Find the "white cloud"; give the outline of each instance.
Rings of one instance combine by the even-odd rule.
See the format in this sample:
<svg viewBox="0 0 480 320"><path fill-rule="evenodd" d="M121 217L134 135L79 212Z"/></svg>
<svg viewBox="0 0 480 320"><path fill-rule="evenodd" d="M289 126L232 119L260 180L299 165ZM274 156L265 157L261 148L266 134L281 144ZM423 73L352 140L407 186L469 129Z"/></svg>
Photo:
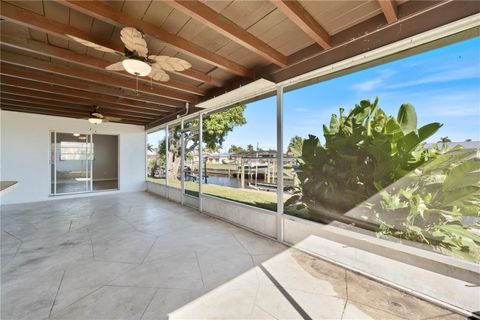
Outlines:
<svg viewBox="0 0 480 320"><path fill-rule="evenodd" d="M374 89L378 89L380 86L384 84L386 80L396 73L394 70L388 69L382 69L377 71L378 75L377 77L370 80L367 80L354 85L353 84L353 89L359 91L363 92L366 91L370 91Z"/></svg>
<svg viewBox="0 0 480 320"><path fill-rule="evenodd" d="M353 86L354 89L360 91L371 91L371 90L376 88L381 84L383 83L383 79L380 78L380 77L374 79L365 81L357 84Z"/></svg>
<svg viewBox="0 0 480 320"><path fill-rule="evenodd" d="M470 67L472 68L468 68L449 70L445 70L440 73L432 74L421 79L414 80L401 83L393 85L387 86L388 89L392 89L401 88L419 85L445 82L462 80L480 78L480 75L478 71L475 67Z"/></svg>

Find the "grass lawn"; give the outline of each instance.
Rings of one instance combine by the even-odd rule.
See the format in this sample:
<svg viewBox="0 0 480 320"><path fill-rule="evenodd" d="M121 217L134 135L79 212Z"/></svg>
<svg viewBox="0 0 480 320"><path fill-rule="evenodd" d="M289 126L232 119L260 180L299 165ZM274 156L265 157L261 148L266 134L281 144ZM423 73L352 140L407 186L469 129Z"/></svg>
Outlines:
<svg viewBox="0 0 480 320"><path fill-rule="evenodd" d="M234 188L210 184L203 184L203 193L209 195L245 204L269 210L276 211L277 207L276 200L276 192L270 192L260 191L249 189L244 189ZM185 183L185 192L191 195L198 196L198 183L187 181ZM165 179L160 179L148 177L147 180L151 182L165 184ZM181 184L180 181L169 181L169 185L175 187L180 188Z"/></svg>

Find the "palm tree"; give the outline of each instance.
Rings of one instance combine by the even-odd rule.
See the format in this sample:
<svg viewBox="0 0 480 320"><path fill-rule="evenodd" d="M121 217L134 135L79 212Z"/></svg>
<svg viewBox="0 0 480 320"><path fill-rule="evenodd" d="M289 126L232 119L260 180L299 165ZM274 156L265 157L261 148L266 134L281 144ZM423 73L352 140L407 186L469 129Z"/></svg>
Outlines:
<svg viewBox="0 0 480 320"><path fill-rule="evenodd" d="M444 137L442 137L441 136L440 141L437 142L441 143L447 143L452 142L451 139L448 138L448 136Z"/></svg>
<svg viewBox="0 0 480 320"><path fill-rule="evenodd" d="M147 146L147 150L150 152L154 152L155 150L154 146L152 144L148 143Z"/></svg>

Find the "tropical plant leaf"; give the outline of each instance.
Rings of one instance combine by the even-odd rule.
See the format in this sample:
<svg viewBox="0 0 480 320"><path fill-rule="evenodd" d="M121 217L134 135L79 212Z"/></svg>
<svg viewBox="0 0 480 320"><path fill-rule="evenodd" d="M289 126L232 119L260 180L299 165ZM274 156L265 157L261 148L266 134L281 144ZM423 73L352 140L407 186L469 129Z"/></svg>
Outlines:
<svg viewBox="0 0 480 320"><path fill-rule="evenodd" d="M480 159L472 158L455 167L451 170L446 178L443 183L442 190L447 191L466 186L477 185L480 183Z"/></svg>
<svg viewBox="0 0 480 320"><path fill-rule="evenodd" d="M460 237L469 239L475 242L480 243L480 235L478 235L459 225L444 225L439 227L441 229L448 232L452 234Z"/></svg>
<svg viewBox="0 0 480 320"><path fill-rule="evenodd" d="M407 134L411 132L416 130L417 126L417 117L416 112L414 108L411 104L402 104L400 108L397 116L397 120L401 127L404 134Z"/></svg>
<svg viewBox="0 0 480 320"><path fill-rule="evenodd" d="M444 125L437 122L435 122L426 125L418 129L418 135L420 139L420 140L424 141L425 140L437 132L437 131Z"/></svg>
<svg viewBox="0 0 480 320"><path fill-rule="evenodd" d="M458 188L452 191L440 194L436 197L436 201L443 207L454 206L454 205L461 206L465 205L466 201L478 199L480 190L480 187L472 186L465 186L467 187Z"/></svg>
<svg viewBox="0 0 480 320"><path fill-rule="evenodd" d="M329 132L332 133L336 133L338 132L340 127L340 123L339 120L335 114L333 114L330 121L330 127Z"/></svg>
<svg viewBox="0 0 480 320"><path fill-rule="evenodd" d="M421 141L419 137L415 131L411 131L406 135L399 141L398 142L398 146L401 150L403 154L408 155Z"/></svg>

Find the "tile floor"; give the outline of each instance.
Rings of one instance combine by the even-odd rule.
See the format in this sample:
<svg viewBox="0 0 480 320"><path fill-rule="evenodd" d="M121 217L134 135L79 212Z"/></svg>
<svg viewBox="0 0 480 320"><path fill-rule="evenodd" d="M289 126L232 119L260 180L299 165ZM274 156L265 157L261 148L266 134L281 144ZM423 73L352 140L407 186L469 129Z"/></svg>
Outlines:
<svg viewBox="0 0 480 320"><path fill-rule="evenodd" d="M1 319L269 319L463 319L448 311L339 267L231 225L147 193L130 193L17 205L3 206L1 212L1 262L2 268L1 291Z"/></svg>

